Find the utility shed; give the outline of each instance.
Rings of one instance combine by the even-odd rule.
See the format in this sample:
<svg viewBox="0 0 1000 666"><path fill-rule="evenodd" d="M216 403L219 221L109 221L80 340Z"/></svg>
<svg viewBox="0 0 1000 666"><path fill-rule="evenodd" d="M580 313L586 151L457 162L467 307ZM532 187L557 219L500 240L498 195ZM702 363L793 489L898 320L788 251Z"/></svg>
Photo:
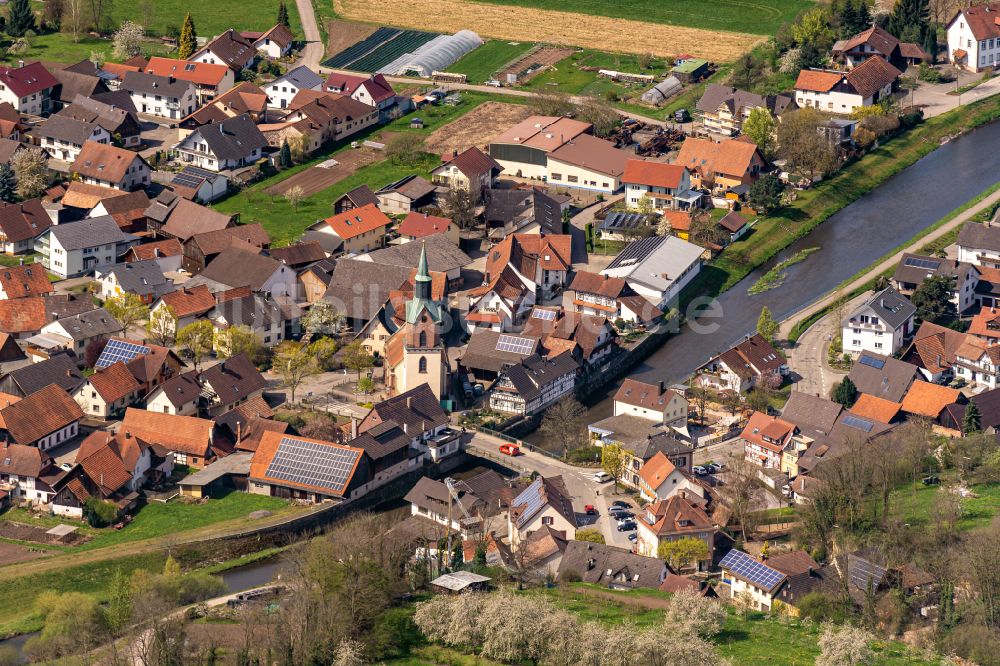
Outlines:
<svg viewBox="0 0 1000 666"><path fill-rule="evenodd" d="M218 459L209 465L186 477L180 481L180 491L182 496L198 498L209 496L212 490L218 488L234 488L240 490L246 490L250 469L250 464L253 452L238 452Z"/></svg>
<svg viewBox="0 0 1000 666"><path fill-rule="evenodd" d="M429 583L433 590L441 593L454 594L458 594L469 590L474 591L484 591L488 590L490 578L485 576L466 571L456 571L456 572L445 574L433 580Z"/></svg>
<svg viewBox="0 0 1000 666"><path fill-rule="evenodd" d="M708 61L701 59L688 59L681 64L676 66L671 70L673 75L682 82L689 83L695 82L699 80L707 74L709 65Z"/></svg>

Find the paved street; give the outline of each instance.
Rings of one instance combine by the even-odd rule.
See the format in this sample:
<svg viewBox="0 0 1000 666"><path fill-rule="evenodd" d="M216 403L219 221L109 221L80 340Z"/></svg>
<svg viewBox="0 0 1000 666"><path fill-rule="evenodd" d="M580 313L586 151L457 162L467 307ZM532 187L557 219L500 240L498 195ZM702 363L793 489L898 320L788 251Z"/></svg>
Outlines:
<svg viewBox="0 0 1000 666"><path fill-rule="evenodd" d="M836 311L832 312L819 320L802 335L795 346L788 351L788 360L790 369L798 378L792 389L822 397L828 396L834 384L840 381L847 373L828 367L827 362L828 349L832 340L839 332L839 323ZM865 292L847 303L844 309L845 313L850 311L870 296L871 292Z"/></svg>
<svg viewBox="0 0 1000 666"><path fill-rule="evenodd" d="M509 458L498 453L499 446L505 442L497 438L477 432L466 445L469 451L496 460L522 473L537 471L542 477L561 476L571 497L580 527L592 524L601 530L607 543L625 548L632 548L626 533L618 532L614 521L608 517L608 508L615 500L624 500L634 505L626 493L615 495L613 483L597 484L591 476L597 471L577 467L539 453L527 451L515 458ZM597 511L597 516L587 516L584 512L584 507L591 503Z"/></svg>

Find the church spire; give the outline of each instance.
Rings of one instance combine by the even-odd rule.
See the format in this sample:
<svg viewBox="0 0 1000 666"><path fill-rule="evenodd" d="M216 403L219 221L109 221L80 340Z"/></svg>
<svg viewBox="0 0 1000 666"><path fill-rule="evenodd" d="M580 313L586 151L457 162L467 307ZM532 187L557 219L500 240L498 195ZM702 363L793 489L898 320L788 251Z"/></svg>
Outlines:
<svg viewBox="0 0 1000 666"><path fill-rule="evenodd" d="M421 252L415 279L414 300L421 301L427 301L431 300L431 287L432 279L429 274L428 265L426 254L426 244L422 242Z"/></svg>

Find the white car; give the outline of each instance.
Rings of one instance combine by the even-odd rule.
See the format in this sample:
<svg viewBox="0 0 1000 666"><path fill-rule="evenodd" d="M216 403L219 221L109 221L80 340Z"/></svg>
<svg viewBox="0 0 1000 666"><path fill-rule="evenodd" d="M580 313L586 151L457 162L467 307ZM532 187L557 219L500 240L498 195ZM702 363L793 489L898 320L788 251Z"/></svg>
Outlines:
<svg viewBox="0 0 1000 666"><path fill-rule="evenodd" d="M593 474L593 480L598 483L605 483L611 481L612 477L607 473L602 471Z"/></svg>
<svg viewBox="0 0 1000 666"><path fill-rule="evenodd" d="M693 466L693 472L698 476L705 476L708 472L705 467L701 466Z"/></svg>

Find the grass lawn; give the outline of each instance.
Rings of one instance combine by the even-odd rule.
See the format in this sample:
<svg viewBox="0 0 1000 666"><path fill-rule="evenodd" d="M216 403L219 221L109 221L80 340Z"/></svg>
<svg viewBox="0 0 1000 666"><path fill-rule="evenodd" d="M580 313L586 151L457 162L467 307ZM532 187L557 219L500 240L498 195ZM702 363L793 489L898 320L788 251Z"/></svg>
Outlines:
<svg viewBox="0 0 1000 666"><path fill-rule="evenodd" d="M232 492L224 496L201 504L183 502L174 500L165 504L154 501L140 509L131 523L120 530L109 528L96 529L79 523L81 533L92 535L92 539L84 545L71 549L75 552L116 545L202 527L215 523L244 517L253 511L262 510L277 512L290 507L286 501L271 497L238 492ZM11 509L0 516L3 519L46 527L53 527L59 524L72 522L56 516L37 516L20 509Z"/></svg>
<svg viewBox="0 0 1000 666"><path fill-rule="evenodd" d="M751 271L834 214L873 189L898 172L911 165L937 148L944 138L980 126L1000 117L1000 99L990 98L932 118L906 133L890 140L810 190L800 191L795 202L760 220L753 233L730 245L711 263L705 266L696 279L682 293L682 306L698 294L716 295L730 288Z"/></svg>
<svg viewBox="0 0 1000 666"><path fill-rule="evenodd" d="M597 71L580 70L581 66L652 75L656 81L666 77L667 65L662 59L653 58L646 69L640 68L637 55L611 53L589 49L584 49L558 62L553 68L534 77L525 84L523 88L540 92L559 92L577 95L593 95L604 96L607 91L613 90L622 98L640 95L652 85L640 84L621 84L599 76ZM647 113L656 110L647 107Z"/></svg>
<svg viewBox="0 0 1000 666"><path fill-rule="evenodd" d="M165 561L165 554L151 553L120 558L7 580L0 582L0 637L38 630L41 626L41 620L34 608L34 601L41 592L48 590L63 592L75 591L93 595L99 600L104 601L107 587L116 568L128 574L137 569L161 571Z"/></svg>
<svg viewBox="0 0 1000 666"><path fill-rule="evenodd" d="M941 493L949 492L943 485L925 486L920 482L895 491L891 495L891 505L903 521L910 524L926 524L934 520L934 505ZM968 488L976 496L960 499L962 513L956 525L959 530L970 530L987 526L993 519L1000 507L1000 483L974 485Z"/></svg>
<svg viewBox="0 0 1000 666"><path fill-rule="evenodd" d="M116 2L112 7L113 21L116 25L127 19L144 24L148 34L163 35L169 25L180 29L187 13L191 13L198 36L210 38L230 28L248 31L264 31L275 25L280 0L254 0L251 5L242 0L218 0L208 3L192 3L185 0L154 0L147 3L152 9L147 12L143 2ZM292 32L300 39L304 38L295 1L286 1Z"/></svg>
<svg viewBox="0 0 1000 666"><path fill-rule="evenodd" d="M813 5L812 0L758 0L752 4L741 0L716 0L708 5L701 0L677 0L653 2L646 0L618 0L614 3L600 0L479 0L495 4L510 5L636 20L714 30L720 30L767 35L772 35L783 22L790 22L798 12Z"/></svg>
<svg viewBox="0 0 1000 666"><path fill-rule="evenodd" d="M255 186L216 205L217 210L227 213L239 213L241 223L261 222L275 245L285 245L299 238L307 227L320 220L332 215L332 204L334 200L353 188L366 184L374 190L411 174L419 174L429 178L429 170L441 162L437 156L428 155L422 164L415 167L393 164L385 159L358 170L349 177L303 201L295 211L282 197L265 194L261 185L268 187L273 184L273 180Z"/></svg>
<svg viewBox="0 0 1000 666"><path fill-rule="evenodd" d="M481 83L491 78L496 71L514 61L532 48L535 44L528 42L516 43L500 40L491 40L464 56L445 71L466 74L470 83Z"/></svg>
<svg viewBox="0 0 1000 666"><path fill-rule="evenodd" d="M264 190L344 150L349 150L350 142L378 136L384 132L399 133L412 133L424 136L470 111L486 101L496 100L514 103L525 100L481 93L463 93L463 102L455 106L431 106L332 145L318 153L309 161L286 170L214 205L220 212L240 214L241 223L261 222L275 246L285 245L298 239L307 227L319 220L332 215L331 205L334 200L351 189L366 184L375 190L407 175L418 174L429 177L428 172L440 163L438 155L429 155L417 166L395 165L383 160L360 169L346 179L306 199L295 210L282 197L266 194ZM420 129L409 128L409 122L415 116L424 120L425 126Z"/></svg>

